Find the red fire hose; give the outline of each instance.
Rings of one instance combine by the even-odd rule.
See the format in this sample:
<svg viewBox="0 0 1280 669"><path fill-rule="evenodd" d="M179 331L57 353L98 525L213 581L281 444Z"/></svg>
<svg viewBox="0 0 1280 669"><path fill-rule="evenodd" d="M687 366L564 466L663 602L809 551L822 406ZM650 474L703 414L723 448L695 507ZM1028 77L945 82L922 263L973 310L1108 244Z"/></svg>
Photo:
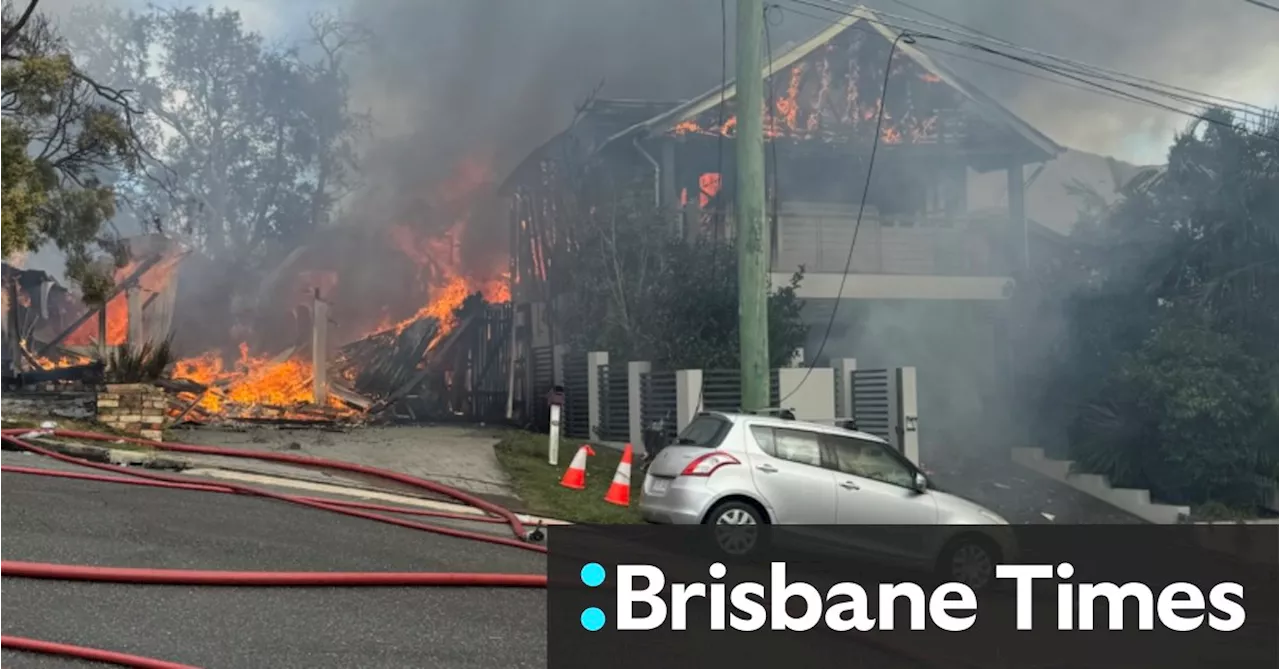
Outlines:
<svg viewBox="0 0 1280 669"><path fill-rule="evenodd" d="M252 495L438 534L546 553L545 546L529 542L538 535L530 534L516 514L500 506L435 482L352 463L302 456L153 441L88 432L20 428L0 431L4 442L63 462L126 476L111 476L23 467L0 467L5 472L228 494ZM471 515L284 494L232 483L197 483L188 478L93 462L59 453L28 442L22 437L33 434L103 441L128 441L158 450L246 458L352 472L386 479L452 498L489 514ZM138 584L222 586L332 586L336 587L373 586L523 587L546 588L547 576L539 574L388 572L260 572L119 568L10 561L0 561L0 572L9 577ZM0 646L147 669L193 669L185 665L127 654L5 635L0 638ZM384 515L376 511L509 525L514 538L427 524Z"/></svg>

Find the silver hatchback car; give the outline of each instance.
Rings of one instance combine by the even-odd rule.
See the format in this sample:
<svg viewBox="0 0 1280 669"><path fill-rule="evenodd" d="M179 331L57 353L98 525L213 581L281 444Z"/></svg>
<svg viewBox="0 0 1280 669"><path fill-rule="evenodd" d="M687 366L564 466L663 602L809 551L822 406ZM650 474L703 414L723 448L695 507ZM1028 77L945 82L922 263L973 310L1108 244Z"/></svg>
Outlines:
<svg viewBox="0 0 1280 669"><path fill-rule="evenodd" d="M883 439L870 434L832 426L753 414L700 413L670 445L662 449L648 464L638 510L646 521L659 524L792 525L797 533L826 535L809 537L823 543L860 545L840 547L868 558L908 567L945 571L947 577L979 588L987 586L1000 559L1013 559L1016 549L1007 521L982 506L936 489L919 469ZM944 526L927 532L873 531L853 533L820 527L833 525Z"/></svg>

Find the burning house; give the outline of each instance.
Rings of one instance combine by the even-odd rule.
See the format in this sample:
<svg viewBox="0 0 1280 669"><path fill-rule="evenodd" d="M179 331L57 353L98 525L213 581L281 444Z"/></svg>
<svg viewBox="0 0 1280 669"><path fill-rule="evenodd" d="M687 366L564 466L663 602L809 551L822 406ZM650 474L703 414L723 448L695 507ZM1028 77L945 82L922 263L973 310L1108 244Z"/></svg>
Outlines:
<svg viewBox="0 0 1280 669"><path fill-rule="evenodd" d="M51 282L45 275L6 267L6 360L29 381L67 381L73 369L108 361L115 349L170 343L172 361L158 384L170 393L170 423L224 421L286 422L385 419L425 420L453 416L498 417L506 394L505 352L509 350L509 289L505 261L467 259L459 252L477 216L489 215L479 205L492 190L483 170L470 165L394 224L334 226L317 232L263 274L210 258L171 238L155 235L130 240L127 264L114 270L114 287L102 305L85 305L82 297Z"/></svg>
<svg viewBox="0 0 1280 669"><path fill-rule="evenodd" d="M170 338L176 300L177 270L187 251L158 234L126 239L125 246L128 260L123 266L111 268L115 285L98 306L86 306L82 298L59 284L45 272L19 269L5 265L5 295L6 371L17 368L40 369L83 366L95 358L104 358L108 349L128 345L138 349Z"/></svg>
<svg viewBox="0 0 1280 669"><path fill-rule="evenodd" d="M1065 150L912 44L901 40L888 63L895 35L868 10L860 8L807 41L773 57L764 72L767 187L774 286L782 286L801 267L805 273L799 289L810 330L807 354L822 350L820 364L839 358L856 358L860 367L916 366L920 375L921 443L932 429L945 429L948 441L966 433L976 440L1008 422L1017 310L1017 279L1025 269L1031 236L1023 192L1026 174ZM566 194L583 173L609 171L618 183L640 183L641 195L669 212L684 237L733 235L735 88L732 82L685 102L592 99L569 130L551 139L522 162L502 187L510 202L516 309L523 314L519 356L525 361L529 398L546 391L535 383L546 348L563 342L556 336L556 297L573 289L558 278L570 222L564 213ZM999 212L971 210L967 198L971 179L1003 173L1007 207ZM868 169L872 174L860 225L855 226ZM869 161L878 119L880 128L874 165ZM838 301L838 310L829 339L823 336ZM887 94L880 97L888 64Z"/></svg>

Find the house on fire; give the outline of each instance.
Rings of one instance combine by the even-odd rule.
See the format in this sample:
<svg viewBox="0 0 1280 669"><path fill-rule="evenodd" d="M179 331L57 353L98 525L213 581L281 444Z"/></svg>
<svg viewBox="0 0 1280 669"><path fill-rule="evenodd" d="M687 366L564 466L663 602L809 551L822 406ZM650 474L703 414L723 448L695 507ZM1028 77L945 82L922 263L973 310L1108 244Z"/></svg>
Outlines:
<svg viewBox="0 0 1280 669"><path fill-rule="evenodd" d="M1029 177L1066 150L910 43L900 40L889 69L888 93L880 100L885 68L895 36L870 10L860 9L773 60L766 70L766 162L771 235L773 284L781 287L800 267L805 272L799 290L810 332L806 356L822 351L819 365L836 358L857 358L859 368L916 366L919 380L922 448L954 441L986 446L1014 416L1011 351L1017 325L1018 281L1032 261L1032 251L1056 234L1029 221L1024 191ZM511 204L511 240L516 288L512 303L529 315L517 357L539 366L538 352L555 343L555 296L574 289L557 281L549 261L566 222L557 217L560 187L570 163L613 172L643 186L655 204L677 212L682 235L733 233L735 85L731 82L685 102L593 99L570 128L538 148L519 165L501 187ZM1004 176L1003 210L971 207L972 184L990 184L996 174ZM854 239L859 202L868 169L872 171L863 217ZM881 104L884 114L873 170L869 158ZM838 314L824 346L823 338L836 301ZM546 389L529 388L532 398Z"/></svg>

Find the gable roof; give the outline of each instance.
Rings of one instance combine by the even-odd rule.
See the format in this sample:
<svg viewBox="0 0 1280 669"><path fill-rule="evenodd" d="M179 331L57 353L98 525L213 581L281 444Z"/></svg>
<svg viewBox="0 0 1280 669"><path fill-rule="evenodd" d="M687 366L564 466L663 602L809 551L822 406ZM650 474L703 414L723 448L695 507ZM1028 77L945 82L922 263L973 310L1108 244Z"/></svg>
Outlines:
<svg viewBox="0 0 1280 669"><path fill-rule="evenodd" d="M586 145L587 154L592 153L607 142L621 130L632 127L657 113L663 113L681 104L673 102L621 99L592 99L581 108L569 127L553 136L528 154L508 175L498 187L497 192L501 195L509 194L513 188L516 180L533 168L540 161L552 155L552 151L568 140L575 140Z"/></svg>
<svg viewBox="0 0 1280 669"><path fill-rule="evenodd" d="M975 105L984 116L1001 122L1049 158L1063 151L1062 147L991 98L965 81L912 44L903 40L898 42L897 49L929 73L936 76ZM857 6L840 19L816 34L810 39L792 48L766 65L761 74L762 79L785 70L847 30L860 29L859 24L865 24L891 43L899 37L871 10L863 6ZM697 97L674 108L628 127L603 141L601 147L628 136L648 134L693 118L719 104L722 97L726 102L736 95L736 83L731 80L722 86L718 86Z"/></svg>

